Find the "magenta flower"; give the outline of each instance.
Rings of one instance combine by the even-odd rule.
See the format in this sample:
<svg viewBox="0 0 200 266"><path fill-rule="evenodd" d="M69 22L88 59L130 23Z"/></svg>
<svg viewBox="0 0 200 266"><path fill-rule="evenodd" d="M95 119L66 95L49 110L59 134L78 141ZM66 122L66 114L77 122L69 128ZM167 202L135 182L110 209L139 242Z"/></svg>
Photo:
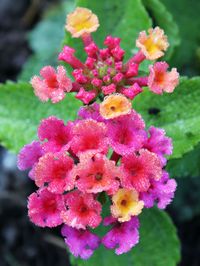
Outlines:
<svg viewBox="0 0 200 266"><path fill-rule="evenodd" d="M40 141L44 141L42 145L43 148L45 152L60 152L58 151L63 150L67 151L70 147L71 140L72 138L72 134L71 132L73 124L72 122L68 122L65 126L63 121L53 116L51 116L46 119L42 120L40 125L38 129L38 136L40 140Z"/></svg>
<svg viewBox="0 0 200 266"><path fill-rule="evenodd" d="M96 235L92 233L88 230L81 230L83 229L78 230L69 226L65 225L62 228L61 232L67 246L72 254L76 257L80 256L80 258L85 259L87 259L92 256L95 250L99 247L100 243L100 238Z"/></svg>
<svg viewBox="0 0 200 266"><path fill-rule="evenodd" d="M105 120L100 114L99 110L100 106L96 102L92 104L87 106L80 107L79 111L78 112L78 116L79 116L83 119L88 119L90 118L95 120L99 122L104 122Z"/></svg>
<svg viewBox="0 0 200 266"><path fill-rule="evenodd" d="M104 224L105 226L113 224L113 228L102 238L102 243L106 248L111 249L115 249L115 254L120 255L127 252L136 245L139 241L139 234L138 230L139 226L139 221L137 217L132 217L130 221L128 222L120 223L116 221L118 220L111 218L113 217L108 217L104 219Z"/></svg>
<svg viewBox="0 0 200 266"><path fill-rule="evenodd" d="M123 169L125 175L123 177L121 181L122 182L122 186L129 189L134 188L139 192L143 192L148 190L150 186L150 181L151 179L158 180L161 178L162 173L162 169L160 161L157 155L148 151L143 149L144 150L140 150L138 155L136 154L132 154L122 157L122 171Z"/></svg>
<svg viewBox="0 0 200 266"><path fill-rule="evenodd" d="M31 221L35 224L41 227L55 227L61 224L62 224L62 220L60 216L60 212L65 209L64 208L64 204L63 199L61 195L54 194L50 192L45 188L43 188L34 193L31 194L28 199L28 214Z"/></svg>
<svg viewBox="0 0 200 266"><path fill-rule="evenodd" d="M134 111L132 111L130 115L125 115L115 119L110 120L107 122L108 130L108 135L109 143L113 150L117 153L121 155L125 155L130 154L139 149L142 148L143 144L147 137L147 135L144 129L145 125L143 120L139 114L138 114Z"/></svg>
<svg viewBox="0 0 200 266"><path fill-rule="evenodd" d="M170 204L174 196L175 191L177 186L175 179L171 179L169 178L169 174L165 171L164 170L161 179L156 181L157 180L151 180L151 185L147 192L143 192L140 197L144 202L146 208L150 208L153 207L154 204L157 203L158 208L163 209L165 209L168 204Z"/></svg>
<svg viewBox="0 0 200 266"><path fill-rule="evenodd" d="M39 142L38 141L34 141L29 144L28 144L23 147L18 155L17 164L19 169L21 170L25 170L31 168L33 169L29 172L29 177L32 179L34 179L34 173L33 175L34 170L33 170L35 165L38 161L41 156L43 155L43 151L41 146Z"/></svg>
<svg viewBox="0 0 200 266"><path fill-rule="evenodd" d="M92 194L84 193L81 192L77 190L65 194L67 195L64 196L65 200L65 206L66 210L61 212L61 216L63 220L63 222L67 225L77 229L86 229L87 226L93 228L97 227L100 223L102 219L100 214L102 208L100 203L96 200L94 198Z"/></svg>
<svg viewBox="0 0 200 266"><path fill-rule="evenodd" d="M58 66L57 69L57 74L53 67L49 66L44 66L40 71L41 78L38 76L34 76L31 80L31 84L33 87L35 95L42 101L45 102L51 99L52 103L56 103L64 99L65 95L65 92L69 92L72 88L72 83L70 79L66 76L66 72L64 67L62 66Z"/></svg>
<svg viewBox="0 0 200 266"><path fill-rule="evenodd" d="M48 190L53 193L58 193L60 194L66 191L73 189L75 180L74 179L71 175L71 171L74 163L72 159L64 153L47 153L39 159L39 161L35 167L34 176L35 174L35 182L38 187L47 186L47 190Z"/></svg>
<svg viewBox="0 0 200 266"><path fill-rule="evenodd" d="M165 164L166 166L167 159L163 156L166 155L171 155L173 149L172 142L171 138L167 137L164 129L162 129L151 126L149 129L149 132L150 136L148 139L144 144L144 148L145 148L152 152L156 153L159 157L164 167Z"/></svg>

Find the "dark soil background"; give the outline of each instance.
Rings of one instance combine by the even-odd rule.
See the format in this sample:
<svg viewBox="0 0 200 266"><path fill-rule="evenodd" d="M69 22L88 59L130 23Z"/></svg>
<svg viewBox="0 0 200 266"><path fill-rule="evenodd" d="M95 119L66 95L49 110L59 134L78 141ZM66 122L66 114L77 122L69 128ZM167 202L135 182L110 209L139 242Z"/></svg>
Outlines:
<svg viewBox="0 0 200 266"><path fill-rule="evenodd" d="M0 266L58 266L69 265L68 257L62 242L57 238L59 231L38 228L31 224L27 216L26 203L26 198L34 189L32 183L25 173L19 172L16 167L16 157L0 147ZM28 45L26 35L34 26L40 20L43 13L48 7L59 0L16 0L0 0L0 82L4 82L8 79L15 80L25 62L32 52ZM186 221L181 219L173 205L168 210L177 227L178 233L181 240L182 250L182 260L179 266L200 266L200 216L196 215ZM194 200L191 196L192 191L196 186L192 187L181 196L187 198L188 205L192 205ZM178 190L189 185L186 180L180 182Z"/></svg>

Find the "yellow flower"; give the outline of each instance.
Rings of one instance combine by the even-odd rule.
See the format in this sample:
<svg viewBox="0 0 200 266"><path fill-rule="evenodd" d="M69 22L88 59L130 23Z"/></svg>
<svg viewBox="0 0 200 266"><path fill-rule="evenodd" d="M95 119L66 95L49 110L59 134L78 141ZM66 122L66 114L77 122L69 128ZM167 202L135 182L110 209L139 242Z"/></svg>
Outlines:
<svg viewBox="0 0 200 266"><path fill-rule="evenodd" d="M164 55L164 51L166 51L169 45L166 34L165 36L164 33L164 31L158 27L154 28L152 28L148 30L149 35L147 35L145 31L140 32L138 39L136 41L136 46L141 49L142 53L146 56L147 59L151 60L155 60L159 58Z"/></svg>
<svg viewBox="0 0 200 266"><path fill-rule="evenodd" d="M131 111L132 106L131 103L124 95L120 94L112 94L108 96L104 99L104 100L100 105L100 112L101 116L105 118L105 119L109 119L113 118L130 113Z"/></svg>
<svg viewBox="0 0 200 266"><path fill-rule="evenodd" d="M112 198L113 205L111 207L111 212L114 217L118 219L119 222L125 222L130 220L131 218L131 216L135 216L140 214L144 206L144 202L139 200L139 196L138 192L134 189L129 190L127 189L119 189L118 191Z"/></svg>
<svg viewBox="0 0 200 266"><path fill-rule="evenodd" d="M99 24L98 17L94 14L93 14L91 10L87 9L88 8L77 7L74 11L67 16L66 26L66 30L70 32L72 35L72 37L76 38L80 37L85 34L88 34L92 32L96 31L99 26Z"/></svg>

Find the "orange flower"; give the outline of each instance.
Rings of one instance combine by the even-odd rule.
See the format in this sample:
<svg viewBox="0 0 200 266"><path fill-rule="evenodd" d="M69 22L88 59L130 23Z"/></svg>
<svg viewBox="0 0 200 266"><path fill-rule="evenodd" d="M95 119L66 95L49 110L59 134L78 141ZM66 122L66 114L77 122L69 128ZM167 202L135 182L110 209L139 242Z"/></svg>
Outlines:
<svg viewBox="0 0 200 266"><path fill-rule="evenodd" d="M136 41L136 46L141 49L142 53L146 56L147 59L151 60L155 60L159 58L164 55L164 51L166 51L169 45L166 34L165 36L164 33L164 31L158 27L154 28L152 28L148 30L149 35L147 35L145 31L140 32L138 39Z"/></svg>
<svg viewBox="0 0 200 266"><path fill-rule="evenodd" d="M112 94L108 96L107 96L104 100L100 105L100 115L106 119L116 118L116 117L130 113L131 111L132 106L131 103L124 95L120 94Z"/></svg>
<svg viewBox="0 0 200 266"><path fill-rule="evenodd" d="M118 191L112 198L113 205L111 207L111 212L114 217L118 219L119 222L125 222L130 220L131 218L131 216L135 216L140 214L144 206L144 202L139 200L139 196L137 191L134 189L129 190L127 189L119 189Z"/></svg>
<svg viewBox="0 0 200 266"><path fill-rule="evenodd" d="M74 38L78 38L85 34L88 34L92 32L96 31L99 26L99 24L98 17L94 14L93 14L91 10L87 9L88 8L77 7L74 11L67 16L66 26L66 30L69 31Z"/></svg>

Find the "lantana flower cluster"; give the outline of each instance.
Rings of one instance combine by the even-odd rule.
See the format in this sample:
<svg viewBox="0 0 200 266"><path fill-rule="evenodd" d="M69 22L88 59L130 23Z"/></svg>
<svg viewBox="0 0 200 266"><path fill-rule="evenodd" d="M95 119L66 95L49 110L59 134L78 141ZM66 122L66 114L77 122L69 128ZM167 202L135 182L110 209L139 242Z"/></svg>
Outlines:
<svg viewBox="0 0 200 266"><path fill-rule="evenodd" d="M167 156L172 154L172 140L165 135L165 130L151 126L148 130L141 116L132 107L131 101L147 87L153 93L160 94L164 92L172 93L178 83L179 76L175 68L167 72L168 66L166 62L157 62L150 66L148 76L142 77L138 74L140 63L145 60L155 60L162 56L168 47L167 38L159 27L140 33L136 43L139 50L132 58L124 62L125 51L120 47L120 38L107 36L104 42L105 48L100 49L91 37L91 32L96 31L99 25L97 16L85 8L78 8L67 16L66 28L71 34L73 38L82 38L87 58L83 64L75 55L75 49L65 46L59 55L58 59L71 65L73 81L66 75L65 66L58 66L57 70L50 66L43 67L40 72L41 77L37 76L33 77L31 81L36 96L42 101L51 100L54 104L64 99L66 93L76 92L76 98L82 101L85 105L79 109L77 119L73 121L64 121L56 117L52 116L42 120L38 128L38 139L24 146L18 156L18 167L22 170L29 169L29 176L37 186L37 190L28 197L28 215L34 224L41 227L56 227L62 225L61 233L69 250L75 256L87 260L101 244L110 249L114 249L117 255L127 252L139 242L139 214L146 208L156 206L162 210L172 201L176 187L176 181L170 178L165 169L167 162ZM94 229L100 226L110 226L105 235L100 237ZM108 215L104 215L105 208Z"/></svg>

